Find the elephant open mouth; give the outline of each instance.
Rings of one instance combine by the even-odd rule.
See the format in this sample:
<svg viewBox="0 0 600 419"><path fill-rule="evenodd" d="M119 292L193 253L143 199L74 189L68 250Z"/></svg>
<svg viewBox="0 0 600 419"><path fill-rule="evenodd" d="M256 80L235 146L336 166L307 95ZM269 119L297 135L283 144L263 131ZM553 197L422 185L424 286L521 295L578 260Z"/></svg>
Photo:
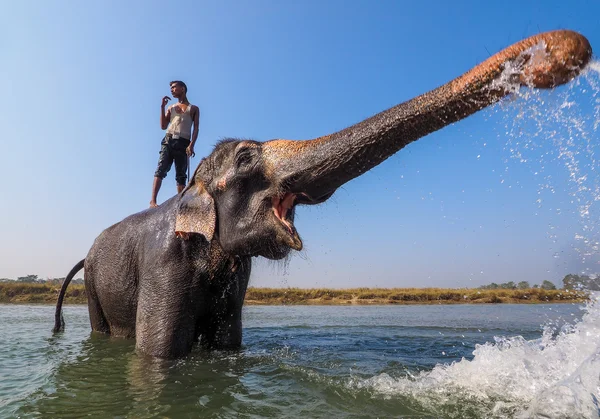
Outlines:
<svg viewBox="0 0 600 419"><path fill-rule="evenodd" d="M283 223L291 234L293 233L294 227L291 220L286 218L288 214L293 207L296 196L295 194L288 192L282 197L273 197L272 200L273 209L274 213L281 223Z"/></svg>
<svg viewBox="0 0 600 419"><path fill-rule="evenodd" d="M276 196L272 197L272 208L273 212L284 232L283 237L280 236L283 243L293 249L298 250L302 250L302 242L293 224L294 210L297 195L287 191L283 196Z"/></svg>

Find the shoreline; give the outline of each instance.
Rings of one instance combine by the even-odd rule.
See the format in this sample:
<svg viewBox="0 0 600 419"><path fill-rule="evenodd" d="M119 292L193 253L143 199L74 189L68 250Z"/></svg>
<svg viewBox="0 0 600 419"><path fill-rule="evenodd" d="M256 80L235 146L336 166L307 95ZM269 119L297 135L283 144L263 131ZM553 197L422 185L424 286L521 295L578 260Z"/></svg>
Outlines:
<svg viewBox="0 0 600 419"><path fill-rule="evenodd" d="M586 292L560 289L556 290L545 290L540 288L516 289L426 288L363 288L341 289L261 288L248 287L244 305L337 305L341 306L394 305L472 304L503 304L585 303L590 295ZM0 283L0 304L55 304L62 284L42 284ZM87 305L84 285L73 284L68 288L63 305Z"/></svg>
<svg viewBox="0 0 600 419"><path fill-rule="evenodd" d="M316 300L309 300L302 302L291 303L287 302L267 302L252 300L244 300L244 306L403 306L426 305L483 305L506 304L536 305L539 304L584 304L587 299L579 299L550 301L528 301L509 299L493 303L484 301L462 302L457 302L440 300L436 301L398 302L393 303L382 300L364 300L360 302L348 301L332 302ZM0 305L24 305L55 306L57 301L38 301L34 302L30 301L0 301ZM87 306L87 301L79 301L75 302L64 302L62 307L69 306Z"/></svg>

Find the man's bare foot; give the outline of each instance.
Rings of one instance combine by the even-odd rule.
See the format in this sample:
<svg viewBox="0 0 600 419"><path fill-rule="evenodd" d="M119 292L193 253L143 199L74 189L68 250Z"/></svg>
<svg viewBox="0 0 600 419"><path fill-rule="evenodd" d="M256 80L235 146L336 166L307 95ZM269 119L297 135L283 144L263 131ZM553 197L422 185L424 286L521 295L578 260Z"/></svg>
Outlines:
<svg viewBox="0 0 600 419"><path fill-rule="evenodd" d="M150 201L149 207L152 208L158 207L157 203L154 201Z"/></svg>

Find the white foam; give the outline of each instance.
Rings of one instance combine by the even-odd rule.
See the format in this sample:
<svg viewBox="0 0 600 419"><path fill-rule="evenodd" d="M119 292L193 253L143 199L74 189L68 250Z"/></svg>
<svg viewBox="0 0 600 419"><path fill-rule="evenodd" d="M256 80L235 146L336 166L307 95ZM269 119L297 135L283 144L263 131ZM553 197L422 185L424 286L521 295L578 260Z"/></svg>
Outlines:
<svg viewBox="0 0 600 419"><path fill-rule="evenodd" d="M476 415L482 417L511 417L590 418L599 416L600 382L600 294L596 293L585 309L585 314L577 324L564 326L558 332L550 327L545 328L542 338L530 342L519 336L507 338L498 336L495 341L476 346L473 360L463 360L451 364L438 365L431 370L412 377L395 379L385 373L360 382L357 387L371 390L375 395L390 398L403 396L413 398L427 411L446 416Z"/></svg>

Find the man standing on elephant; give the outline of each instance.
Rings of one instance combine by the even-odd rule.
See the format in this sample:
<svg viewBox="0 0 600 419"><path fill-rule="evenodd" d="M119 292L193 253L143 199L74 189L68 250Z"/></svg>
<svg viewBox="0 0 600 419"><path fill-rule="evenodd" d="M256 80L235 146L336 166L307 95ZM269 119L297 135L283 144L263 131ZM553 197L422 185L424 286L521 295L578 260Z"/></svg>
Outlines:
<svg viewBox="0 0 600 419"><path fill-rule="evenodd" d="M174 161L176 173L175 177L177 185L177 193L181 192L186 184L189 158L195 155L194 146L197 139L199 126L199 108L188 101L187 96L187 87L184 82L178 80L170 82L171 95L179 101L172 105L165 109L170 97L166 96L162 98L160 121L161 129L166 129L167 133L161 143L161 149L159 155L159 159L154 179L150 207L156 207L158 193L164 180Z"/></svg>

